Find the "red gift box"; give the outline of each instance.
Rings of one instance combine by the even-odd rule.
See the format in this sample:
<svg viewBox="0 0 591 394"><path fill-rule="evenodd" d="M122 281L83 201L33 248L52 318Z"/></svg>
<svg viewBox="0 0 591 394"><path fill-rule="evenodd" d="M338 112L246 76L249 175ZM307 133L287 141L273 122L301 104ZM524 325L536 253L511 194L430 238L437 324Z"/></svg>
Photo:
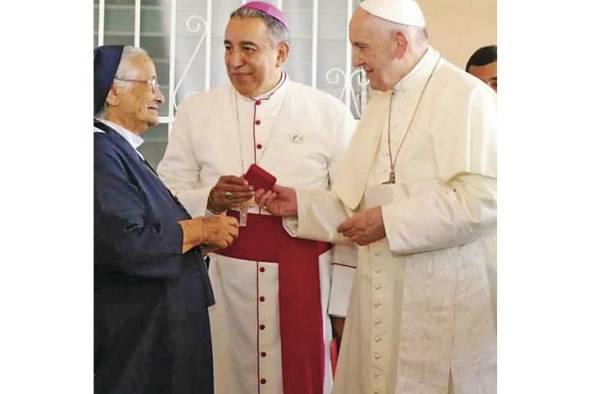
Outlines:
<svg viewBox="0 0 591 394"><path fill-rule="evenodd" d="M252 164L244 176L244 178L254 189L256 191L260 189L264 189L266 191L271 190L275 184L277 179L271 174L256 164Z"/></svg>

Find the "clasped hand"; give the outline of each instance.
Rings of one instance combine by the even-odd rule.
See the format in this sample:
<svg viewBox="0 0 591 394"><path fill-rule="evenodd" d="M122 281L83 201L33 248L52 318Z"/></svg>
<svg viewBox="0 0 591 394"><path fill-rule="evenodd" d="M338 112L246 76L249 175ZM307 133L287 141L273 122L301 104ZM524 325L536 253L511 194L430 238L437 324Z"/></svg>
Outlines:
<svg viewBox="0 0 591 394"><path fill-rule="evenodd" d="M191 219L182 220L178 222L182 230L182 252L184 253L198 245L202 245L207 253L208 252L228 247L238 236L239 227L236 218L221 215L217 215L206 217L199 217Z"/></svg>
<svg viewBox="0 0 591 394"><path fill-rule="evenodd" d="M337 231L342 234L353 242L363 246L379 240L386 236L381 207L375 207L355 214L343 222L337 227Z"/></svg>
<svg viewBox="0 0 591 394"><path fill-rule="evenodd" d="M215 215L217 216L203 217L203 245L207 252L214 251L218 249L223 249L231 245L238 236L239 230L238 223L235 218L223 215Z"/></svg>

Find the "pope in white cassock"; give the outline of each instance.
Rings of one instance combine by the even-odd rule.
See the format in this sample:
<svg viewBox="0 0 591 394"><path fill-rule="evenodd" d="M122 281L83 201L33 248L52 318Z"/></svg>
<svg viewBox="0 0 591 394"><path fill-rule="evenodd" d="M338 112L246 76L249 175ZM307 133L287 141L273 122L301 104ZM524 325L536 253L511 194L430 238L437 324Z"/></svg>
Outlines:
<svg viewBox="0 0 591 394"><path fill-rule="evenodd" d="M225 32L225 63L231 84L187 98L179 107L164 157L157 169L160 177L193 216L226 213L240 218L241 226L238 238L232 247L213 255L209 269L216 303L210 310L214 365L215 392L238 394L329 394L333 385L329 345L333 336L329 314L341 325L346 311L357 258L355 246L332 248L330 244L293 238L283 228L282 220L262 211L253 200L254 192L241 176L254 162L275 176L280 183L300 188L326 190L331 186L337 159L344 152L356 124L348 109L334 97L290 80L282 68L289 51L289 33L285 16L275 7L265 2L249 2L232 13Z"/></svg>
<svg viewBox="0 0 591 394"><path fill-rule="evenodd" d="M452 394L496 393L496 333L494 313L496 258L496 101L495 92L482 82L449 63L427 43L424 16L414 0L365 0L354 13L349 26L354 65L364 69L372 87L379 92L369 102L343 159L330 192L277 186L269 193L256 192L257 202L275 215L287 217L284 222L292 234L302 238L334 242L353 241L359 245L359 261L351 294L333 394Z"/></svg>

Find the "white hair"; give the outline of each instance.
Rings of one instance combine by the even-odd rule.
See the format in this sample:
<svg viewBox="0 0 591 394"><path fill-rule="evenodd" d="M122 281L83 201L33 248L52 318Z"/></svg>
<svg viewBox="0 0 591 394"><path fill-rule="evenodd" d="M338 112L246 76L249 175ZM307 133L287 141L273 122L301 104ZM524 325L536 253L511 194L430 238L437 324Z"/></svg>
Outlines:
<svg viewBox="0 0 591 394"><path fill-rule="evenodd" d="M391 26L391 31L396 32L401 32L405 34L411 45L415 46L416 45L421 46L426 45L428 41L428 37L426 29L422 27L413 26L401 24L393 22L388 22Z"/></svg>
<svg viewBox="0 0 591 394"><path fill-rule="evenodd" d="M118 81L121 79L136 79L138 72L137 68L135 68L133 64L132 59L138 56L143 56L150 57L145 50L141 48L129 45L126 45L123 50L120 61L115 75L115 79L114 83L121 84L126 82Z"/></svg>
<svg viewBox="0 0 591 394"><path fill-rule="evenodd" d="M137 79L138 70L133 65L132 59L138 56L149 56L148 54L144 49L129 45L125 45L122 51L121 58L112 84L121 87L124 91L129 87L129 83L121 80L124 79ZM107 106L106 98L103 106L96 116L98 118L104 118Z"/></svg>

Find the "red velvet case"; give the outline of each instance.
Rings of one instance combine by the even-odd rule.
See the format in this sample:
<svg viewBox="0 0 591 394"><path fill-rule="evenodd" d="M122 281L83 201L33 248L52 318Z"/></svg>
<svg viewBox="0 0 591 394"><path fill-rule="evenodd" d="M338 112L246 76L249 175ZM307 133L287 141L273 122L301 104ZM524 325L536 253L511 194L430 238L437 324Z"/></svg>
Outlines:
<svg viewBox="0 0 591 394"><path fill-rule="evenodd" d="M266 191L271 190L275 184L277 179L271 174L256 164L252 164L249 168L244 177L244 178L254 189L256 191L260 189L264 189Z"/></svg>

